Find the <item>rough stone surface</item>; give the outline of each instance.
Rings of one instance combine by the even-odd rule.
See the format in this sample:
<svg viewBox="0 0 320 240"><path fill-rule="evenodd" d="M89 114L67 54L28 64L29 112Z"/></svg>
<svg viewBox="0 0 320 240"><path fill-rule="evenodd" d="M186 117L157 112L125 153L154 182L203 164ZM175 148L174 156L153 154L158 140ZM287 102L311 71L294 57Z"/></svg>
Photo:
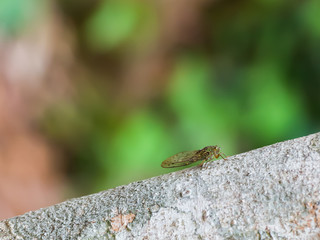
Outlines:
<svg viewBox="0 0 320 240"><path fill-rule="evenodd" d="M57 205L31 212L9 219L0 222L0 239L184 239L320 239L320 133L275 144L237 155L229 157L227 161L220 160L209 163L206 168L195 167L122 186L95 194L67 201Z"/></svg>

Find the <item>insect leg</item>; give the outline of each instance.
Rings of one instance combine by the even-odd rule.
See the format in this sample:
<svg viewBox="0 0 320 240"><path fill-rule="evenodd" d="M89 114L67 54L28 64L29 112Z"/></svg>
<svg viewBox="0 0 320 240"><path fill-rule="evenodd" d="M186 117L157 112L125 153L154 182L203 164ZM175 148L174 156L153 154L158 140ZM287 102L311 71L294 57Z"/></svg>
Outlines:
<svg viewBox="0 0 320 240"><path fill-rule="evenodd" d="M205 167L203 165L215 159L211 158L212 159L208 158L207 158L203 160L199 165L201 167ZM206 164L206 166L207 166L207 165Z"/></svg>
<svg viewBox="0 0 320 240"><path fill-rule="evenodd" d="M219 155L225 160L227 160L227 158L226 154L225 154L221 152Z"/></svg>
<svg viewBox="0 0 320 240"><path fill-rule="evenodd" d="M221 152L217 154L214 154L214 156L216 159L220 157L221 157L225 160L228 160L226 158L228 157L223 153Z"/></svg>
<svg viewBox="0 0 320 240"><path fill-rule="evenodd" d="M198 166L202 167L206 160L205 158Z"/></svg>

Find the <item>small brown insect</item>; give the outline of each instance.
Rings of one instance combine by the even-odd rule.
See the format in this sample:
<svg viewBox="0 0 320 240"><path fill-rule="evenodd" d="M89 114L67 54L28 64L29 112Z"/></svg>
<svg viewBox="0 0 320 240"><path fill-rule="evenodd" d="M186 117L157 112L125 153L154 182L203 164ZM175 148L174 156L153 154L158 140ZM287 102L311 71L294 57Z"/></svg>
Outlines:
<svg viewBox="0 0 320 240"><path fill-rule="evenodd" d="M221 157L225 160L226 160L226 155L220 151L220 147L216 146L207 146L200 150L190 151L181 152L174 155L168 158L164 161L162 162L161 166L164 168L168 168L179 167L191 164L191 163L199 161L203 161L198 165L201 166L205 163L204 162L212 160Z"/></svg>

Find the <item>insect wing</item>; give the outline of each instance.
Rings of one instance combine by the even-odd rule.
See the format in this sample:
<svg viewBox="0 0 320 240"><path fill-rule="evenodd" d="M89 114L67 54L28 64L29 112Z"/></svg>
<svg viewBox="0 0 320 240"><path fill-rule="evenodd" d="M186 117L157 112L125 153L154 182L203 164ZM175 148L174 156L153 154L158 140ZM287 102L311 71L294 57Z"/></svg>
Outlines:
<svg viewBox="0 0 320 240"><path fill-rule="evenodd" d="M201 160L197 155L197 151L187 151L185 152L181 152L170 157L163 161L161 165L164 168L170 168L183 166L188 165L191 163Z"/></svg>

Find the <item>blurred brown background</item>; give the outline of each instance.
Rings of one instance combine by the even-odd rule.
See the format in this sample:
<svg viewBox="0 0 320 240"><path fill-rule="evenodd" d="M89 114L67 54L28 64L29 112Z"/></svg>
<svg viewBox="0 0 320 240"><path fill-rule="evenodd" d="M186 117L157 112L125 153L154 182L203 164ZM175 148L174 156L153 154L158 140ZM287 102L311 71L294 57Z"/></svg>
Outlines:
<svg viewBox="0 0 320 240"><path fill-rule="evenodd" d="M173 170L161 169L160 164L167 157L181 151L199 149L207 145L219 145L227 156L280 141L320 131L320 67L320 24L318 20L319 0L293 1L277 1L255 0L240 1L180 0L173 1L117 0L74 1L68 0L51 1L35 0L0 0L0 219L7 218L56 203L66 199L166 173Z"/></svg>

